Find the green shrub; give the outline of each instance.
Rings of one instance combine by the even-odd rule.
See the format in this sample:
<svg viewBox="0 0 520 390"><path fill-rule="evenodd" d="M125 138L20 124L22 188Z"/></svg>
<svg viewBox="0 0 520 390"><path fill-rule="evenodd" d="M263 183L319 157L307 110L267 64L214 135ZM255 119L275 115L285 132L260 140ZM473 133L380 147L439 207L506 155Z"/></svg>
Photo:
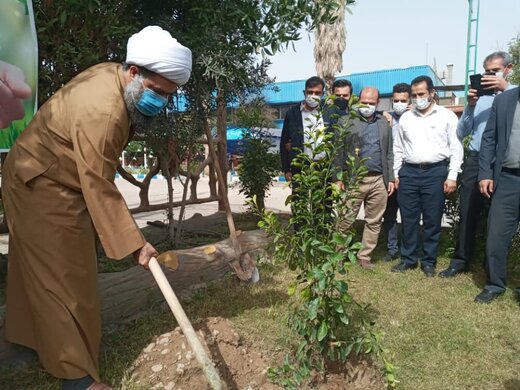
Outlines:
<svg viewBox="0 0 520 390"><path fill-rule="evenodd" d="M335 170L333 161L337 151L337 147L347 134L348 124L343 127L335 126L334 132L314 127L309 132L309 141L305 146L311 150L311 156L300 152L292 164L301 169L301 173L293 175L293 194L289 198L293 212L288 225L282 225L277 215L269 211L261 211L260 227L273 237L274 255L277 260L287 263L290 269L298 271L296 279L290 286L288 291L295 301L287 324L298 337L299 343L292 356L287 356L282 366L270 369L269 378L289 389L299 388L312 372L322 373L328 360L345 362L351 353L374 353L383 358L387 381L390 386L395 386L394 366L386 359L380 341L382 335L372 332L372 325L364 314L364 307L357 304L349 292L349 286L346 277L351 263L356 263L356 254L362 244L354 241L353 233L341 234L338 227L340 221L348 213L347 200L351 199L360 179L367 169L357 157L349 157L347 171L339 174L339 179L344 182L346 191L341 191L333 181Z"/></svg>

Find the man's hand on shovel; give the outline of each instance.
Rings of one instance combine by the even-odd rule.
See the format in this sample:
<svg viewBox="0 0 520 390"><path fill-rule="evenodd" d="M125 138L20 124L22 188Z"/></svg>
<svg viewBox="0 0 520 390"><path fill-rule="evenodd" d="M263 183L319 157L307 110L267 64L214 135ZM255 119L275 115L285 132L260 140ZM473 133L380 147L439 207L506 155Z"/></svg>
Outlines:
<svg viewBox="0 0 520 390"><path fill-rule="evenodd" d="M133 253L134 258L136 262L144 268L149 269L148 265L151 258L156 257L160 254L158 252L150 243L146 242L144 246Z"/></svg>

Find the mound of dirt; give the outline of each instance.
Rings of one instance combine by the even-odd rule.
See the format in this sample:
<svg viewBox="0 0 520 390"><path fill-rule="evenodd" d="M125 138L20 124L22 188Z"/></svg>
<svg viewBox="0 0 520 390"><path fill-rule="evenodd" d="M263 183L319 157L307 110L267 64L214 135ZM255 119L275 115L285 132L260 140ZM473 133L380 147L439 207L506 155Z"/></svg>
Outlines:
<svg viewBox="0 0 520 390"><path fill-rule="evenodd" d="M274 363L270 359L252 346L246 343L232 327L231 323L226 319L218 317L213 317L194 325L197 334L203 345L229 389L252 390L277 390L282 388L269 382L267 378L267 368ZM156 337L142 352L131 367L130 371L132 382L149 389L186 390L197 390L210 389L203 372L199 367L195 357L180 329L176 328L172 331ZM384 389L378 370L365 362L349 362L346 367L332 369L325 379L314 388L323 389L353 389L357 390L366 389L375 390Z"/></svg>

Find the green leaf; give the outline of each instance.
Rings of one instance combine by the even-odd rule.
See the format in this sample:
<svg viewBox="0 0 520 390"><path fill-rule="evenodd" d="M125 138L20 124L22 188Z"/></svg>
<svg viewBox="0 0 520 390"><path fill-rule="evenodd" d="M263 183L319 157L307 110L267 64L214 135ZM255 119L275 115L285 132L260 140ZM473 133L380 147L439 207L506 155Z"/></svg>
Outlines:
<svg viewBox="0 0 520 390"><path fill-rule="evenodd" d="M336 232L335 231L332 235L332 241L337 244L340 245L344 245L345 241L345 237L343 234Z"/></svg>
<svg viewBox="0 0 520 390"><path fill-rule="evenodd" d="M328 245L320 245L318 249L323 252L326 253L330 254L334 254L336 252Z"/></svg>
<svg viewBox="0 0 520 390"><path fill-rule="evenodd" d="M354 264L358 263L357 262L357 258L355 254L356 253L350 252L348 254L348 259Z"/></svg>
<svg viewBox="0 0 520 390"><path fill-rule="evenodd" d="M310 286L308 286L303 289L302 289L300 293L300 297L305 301L310 297L311 290Z"/></svg>
<svg viewBox="0 0 520 390"><path fill-rule="evenodd" d="M320 302L320 298L318 297L311 301L308 307L308 319L310 320L314 320L317 316L317 314Z"/></svg>
<svg viewBox="0 0 520 390"><path fill-rule="evenodd" d="M289 296L293 296L295 294L297 286L297 284L298 283L294 282L290 284L288 288L288 294Z"/></svg>
<svg viewBox="0 0 520 390"><path fill-rule="evenodd" d="M329 262L327 262L323 264L322 269L324 273L326 273L332 269L332 264Z"/></svg>
<svg viewBox="0 0 520 390"><path fill-rule="evenodd" d="M328 259L330 263L336 264L344 259L344 254L340 252L337 252L328 257Z"/></svg>
<svg viewBox="0 0 520 390"><path fill-rule="evenodd" d="M359 250L363 248L363 244L360 242L356 242L352 244L350 248L352 250Z"/></svg>
<svg viewBox="0 0 520 390"><path fill-rule="evenodd" d="M317 337L318 341L321 341L327 336L329 328L326 322L324 321L323 321L320 326L319 328Z"/></svg>
<svg viewBox="0 0 520 390"><path fill-rule="evenodd" d="M318 283L318 287L320 291L321 289L322 291L326 289L327 287L327 279L325 278L321 278Z"/></svg>
<svg viewBox="0 0 520 390"><path fill-rule="evenodd" d="M334 303L334 308L337 313L344 313L344 309L342 304L340 303Z"/></svg>
<svg viewBox="0 0 520 390"><path fill-rule="evenodd" d="M64 10L60 15L60 22L61 26L64 26L66 22L67 16L67 12Z"/></svg>

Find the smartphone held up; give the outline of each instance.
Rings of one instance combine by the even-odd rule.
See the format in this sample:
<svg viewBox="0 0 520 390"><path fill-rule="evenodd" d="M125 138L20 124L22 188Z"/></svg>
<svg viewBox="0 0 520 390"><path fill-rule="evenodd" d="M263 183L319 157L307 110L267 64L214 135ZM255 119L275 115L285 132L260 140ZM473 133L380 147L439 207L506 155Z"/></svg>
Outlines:
<svg viewBox="0 0 520 390"><path fill-rule="evenodd" d="M478 74L470 75L470 82L471 88L476 90L477 91L477 95L478 97L488 95L493 95L494 93L494 87L486 87L486 86L482 84L482 79L487 76L494 76L497 74L494 72L487 72L483 74Z"/></svg>

